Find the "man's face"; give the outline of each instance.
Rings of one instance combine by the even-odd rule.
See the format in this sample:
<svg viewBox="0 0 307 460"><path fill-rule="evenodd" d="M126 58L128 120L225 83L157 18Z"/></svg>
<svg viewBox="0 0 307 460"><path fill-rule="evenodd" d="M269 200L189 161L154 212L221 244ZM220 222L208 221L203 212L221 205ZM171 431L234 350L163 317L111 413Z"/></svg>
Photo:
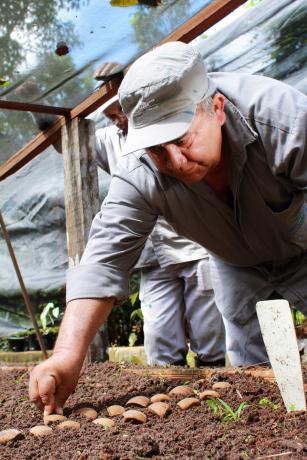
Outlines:
<svg viewBox="0 0 307 460"><path fill-rule="evenodd" d="M215 173L221 161L222 147L222 126L226 120L226 116L224 110L224 96L218 93L214 96L213 101L212 113L209 113L201 108L198 108L189 129L187 133L179 139L163 144L148 148L146 150L155 163L159 170L164 174L175 177L180 180L187 183L195 183L203 180Z"/></svg>
<svg viewBox="0 0 307 460"><path fill-rule="evenodd" d="M112 122L114 124L121 130L126 134L127 134L128 130L128 121L126 116L123 112L119 102L115 101L114 103L107 108L104 112L104 113Z"/></svg>

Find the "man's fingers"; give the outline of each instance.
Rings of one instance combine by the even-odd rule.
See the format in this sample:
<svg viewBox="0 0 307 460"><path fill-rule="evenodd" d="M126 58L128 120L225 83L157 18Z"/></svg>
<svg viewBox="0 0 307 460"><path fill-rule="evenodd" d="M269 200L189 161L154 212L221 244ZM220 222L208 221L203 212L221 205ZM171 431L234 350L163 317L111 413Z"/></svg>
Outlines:
<svg viewBox="0 0 307 460"><path fill-rule="evenodd" d="M42 376L38 381L38 391L40 400L44 406L44 414L48 415L53 413L56 407L55 398L56 386L56 382L55 378L51 375L46 374Z"/></svg>

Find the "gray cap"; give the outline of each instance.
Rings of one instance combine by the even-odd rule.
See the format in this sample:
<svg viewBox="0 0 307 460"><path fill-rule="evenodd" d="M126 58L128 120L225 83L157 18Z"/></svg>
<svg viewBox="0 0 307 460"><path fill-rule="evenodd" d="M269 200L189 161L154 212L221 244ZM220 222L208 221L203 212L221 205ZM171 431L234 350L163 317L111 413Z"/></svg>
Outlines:
<svg viewBox="0 0 307 460"><path fill-rule="evenodd" d="M128 153L155 145L167 142L182 136L188 130L194 116L197 104L204 98L213 94L216 89L207 75L204 63L201 56L195 48L190 45L179 42L170 42L160 46L140 57L130 68L120 86L118 94L121 105L128 118L128 133L123 153Z"/></svg>

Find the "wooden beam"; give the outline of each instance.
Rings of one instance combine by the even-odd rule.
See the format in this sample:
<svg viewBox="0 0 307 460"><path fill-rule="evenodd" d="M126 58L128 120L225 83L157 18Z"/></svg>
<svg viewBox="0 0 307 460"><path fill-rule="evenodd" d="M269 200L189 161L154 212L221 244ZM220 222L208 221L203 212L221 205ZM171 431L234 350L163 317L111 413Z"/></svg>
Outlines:
<svg viewBox="0 0 307 460"><path fill-rule="evenodd" d="M215 0L208 5L172 33L162 40L159 44L165 43L171 41L180 41L188 43L206 30L211 27L230 13L239 6L245 3L247 0Z"/></svg>
<svg viewBox="0 0 307 460"><path fill-rule="evenodd" d="M26 111L36 113L42 113L58 115L63 115L65 116L70 115L71 108L58 107L54 106L49 106L22 102L12 101L8 101L0 100L0 109L6 109L20 111Z"/></svg>
<svg viewBox="0 0 307 460"><path fill-rule="evenodd" d="M27 144L0 166L0 181L17 171L42 152L50 145L56 142L60 135L61 129L65 124L65 123L78 116L85 116L95 110L111 97L116 94L120 83L118 76L117 79L109 82L91 95L72 110L71 111L69 116L59 116L55 123L45 130L40 133Z"/></svg>
<svg viewBox="0 0 307 460"><path fill-rule="evenodd" d="M175 31L160 42L159 44L171 41L178 40L188 43L224 17L247 0L215 0L203 9ZM56 140L60 133L60 129L66 122L64 117L61 117L49 128L42 133L36 136L31 142L26 145L4 163L0 168L0 181L17 171ZM116 77L83 101L70 111L70 119L86 116L90 114L111 97L116 94L118 88L122 77L116 76Z"/></svg>

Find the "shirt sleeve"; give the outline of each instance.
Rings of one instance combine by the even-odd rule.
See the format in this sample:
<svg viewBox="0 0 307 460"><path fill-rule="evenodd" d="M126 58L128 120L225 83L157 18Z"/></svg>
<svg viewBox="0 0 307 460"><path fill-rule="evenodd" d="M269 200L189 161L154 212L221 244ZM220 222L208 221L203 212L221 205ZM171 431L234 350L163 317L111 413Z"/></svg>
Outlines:
<svg viewBox="0 0 307 460"><path fill-rule="evenodd" d="M270 95L271 101L269 109L273 114L270 125L263 123L260 116L258 117L257 124L257 129L264 147L270 169L276 178L287 184L289 188L295 191L307 190L307 97L302 93L283 84L279 84L279 92L277 95L274 87Z"/></svg>
<svg viewBox="0 0 307 460"><path fill-rule="evenodd" d="M147 238L155 224L159 212L155 205L155 199L151 200L151 205L143 192L135 187L136 179L134 174L123 177L119 174L115 174L112 179L109 191L100 211L93 220L87 245L79 265L67 271L67 301L79 298L99 298L114 297L119 300L128 296L128 290L129 274L137 261L144 246ZM143 187L146 191L147 183Z"/></svg>

